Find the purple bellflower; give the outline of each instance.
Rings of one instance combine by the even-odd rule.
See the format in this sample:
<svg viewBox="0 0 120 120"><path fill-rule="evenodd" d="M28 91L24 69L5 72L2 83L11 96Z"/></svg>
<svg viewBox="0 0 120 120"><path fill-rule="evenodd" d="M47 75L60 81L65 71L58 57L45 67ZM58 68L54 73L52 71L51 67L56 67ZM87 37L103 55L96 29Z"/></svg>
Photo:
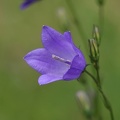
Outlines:
<svg viewBox="0 0 120 120"><path fill-rule="evenodd" d="M20 8L23 9L25 9L30 5L40 0L23 0L25 1L21 4Z"/></svg>
<svg viewBox="0 0 120 120"><path fill-rule="evenodd" d="M79 77L84 70L86 66L86 62L84 57L82 53L74 44L72 40L71 33L69 32L64 32L64 34L62 34L52 28L47 26L43 26L42 31L42 41L44 48L39 48L32 51L27 54L24 58L24 59L31 67L43 75L39 76L38 83L41 85L49 83L60 80L65 80L67 81L75 79Z"/></svg>

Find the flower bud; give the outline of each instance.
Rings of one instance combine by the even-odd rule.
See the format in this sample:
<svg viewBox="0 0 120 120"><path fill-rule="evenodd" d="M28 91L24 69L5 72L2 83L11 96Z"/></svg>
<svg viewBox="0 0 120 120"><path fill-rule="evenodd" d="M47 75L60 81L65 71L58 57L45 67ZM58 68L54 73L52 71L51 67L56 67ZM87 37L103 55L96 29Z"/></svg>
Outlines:
<svg viewBox="0 0 120 120"><path fill-rule="evenodd" d="M100 43L100 38L101 40L100 35L100 34L98 26L94 25L93 28L93 36L92 34L93 39L95 39L97 43L98 47Z"/></svg>
<svg viewBox="0 0 120 120"><path fill-rule="evenodd" d="M84 114L87 118L91 118L91 117L93 114L94 106L95 94L93 90L85 91L81 91L83 90L79 91L76 93L77 100L81 110L82 110Z"/></svg>
<svg viewBox="0 0 120 120"><path fill-rule="evenodd" d="M99 50L97 45L96 40L92 39L89 39L88 42L89 42L90 52L90 56L91 62L95 62L98 61L99 57Z"/></svg>
<svg viewBox="0 0 120 120"><path fill-rule="evenodd" d="M69 26L69 23L67 17L66 12L64 8L58 8L57 12L57 16L59 20L60 25L63 30L63 31L67 31Z"/></svg>

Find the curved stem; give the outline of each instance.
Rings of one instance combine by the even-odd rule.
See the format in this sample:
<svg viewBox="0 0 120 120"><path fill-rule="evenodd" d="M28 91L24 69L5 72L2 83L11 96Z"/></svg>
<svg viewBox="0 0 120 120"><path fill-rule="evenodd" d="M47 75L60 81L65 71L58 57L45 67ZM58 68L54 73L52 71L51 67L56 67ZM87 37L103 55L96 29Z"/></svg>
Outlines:
<svg viewBox="0 0 120 120"><path fill-rule="evenodd" d="M86 70L83 72L86 72L94 81L97 85L98 87L98 83L96 79L91 73Z"/></svg>
<svg viewBox="0 0 120 120"><path fill-rule="evenodd" d="M93 79L96 84L99 91L104 101L104 104L106 108L109 112L111 117L111 120L114 120L114 117L112 108L110 103L106 96L102 90L102 89L97 80L93 75L86 70L84 71Z"/></svg>
<svg viewBox="0 0 120 120"><path fill-rule="evenodd" d="M111 118L111 120L114 120L114 117L112 108L110 103L104 93L101 88L99 88L99 92L100 92L104 100L104 104L107 110L108 109L109 110Z"/></svg>

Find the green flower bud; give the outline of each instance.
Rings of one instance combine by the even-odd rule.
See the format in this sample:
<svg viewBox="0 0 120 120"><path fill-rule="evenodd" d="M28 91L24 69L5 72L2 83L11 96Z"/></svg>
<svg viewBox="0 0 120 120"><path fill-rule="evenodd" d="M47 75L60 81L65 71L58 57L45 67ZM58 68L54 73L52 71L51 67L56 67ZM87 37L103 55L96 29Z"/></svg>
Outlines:
<svg viewBox="0 0 120 120"><path fill-rule="evenodd" d="M90 58L92 63L98 61L99 57L99 50L97 45L96 40L92 39L89 39L88 42L89 42L90 52Z"/></svg>
<svg viewBox="0 0 120 120"><path fill-rule="evenodd" d="M94 90L92 89L90 89L85 91L81 90L76 93L76 95L77 101L80 108L83 112L87 119L88 117L88 119L92 117L90 116L93 116L94 112L94 106L95 108L94 104L95 106L94 102L95 104L96 95Z"/></svg>
<svg viewBox="0 0 120 120"><path fill-rule="evenodd" d="M92 111L91 110L91 102L88 95L85 91L78 91L76 94L77 100L81 110L82 110L86 117L89 117L90 116Z"/></svg>
<svg viewBox="0 0 120 120"><path fill-rule="evenodd" d="M93 39L95 39L97 43L98 47L99 46L101 38L100 37L100 32L98 26L94 25L93 28L93 34L92 35Z"/></svg>

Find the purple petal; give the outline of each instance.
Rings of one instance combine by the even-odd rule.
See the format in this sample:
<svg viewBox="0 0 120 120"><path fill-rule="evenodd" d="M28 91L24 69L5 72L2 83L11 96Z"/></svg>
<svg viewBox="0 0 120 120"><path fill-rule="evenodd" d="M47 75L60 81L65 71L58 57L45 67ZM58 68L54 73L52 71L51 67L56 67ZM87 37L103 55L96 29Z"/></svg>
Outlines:
<svg viewBox="0 0 120 120"><path fill-rule="evenodd" d="M30 5L40 0L25 0L21 5L21 9L25 9Z"/></svg>
<svg viewBox="0 0 120 120"><path fill-rule="evenodd" d="M54 54L62 58L72 60L76 54L70 42L67 41L63 35L52 28L51 28L47 26L43 26L42 33L42 41L44 46L49 52Z"/></svg>
<svg viewBox="0 0 120 120"><path fill-rule="evenodd" d="M37 49L30 52L24 57L25 61L33 68L40 73L43 74L49 73L58 75L62 75L71 67L69 66L64 63L59 61L52 58L52 56L46 49L42 48L41 49Z"/></svg>
<svg viewBox="0 0 120 120"><path fill-rule="evenodd" d="M77 54L79 54L80 57L82 53L82 57L83 56L82 52L77 48L73 42L72 37L70 31L68 32L64 32L64 36L67 41L71 43L73 48Z"/></svg>
<svg viewBox="0 0 120 120"><path fill-rule="evenodd" d="M64 80L72 80L78 78L81 74L85 68L86 64L85 60L81 60L79 56L80 55L76 55L72 62L72 64L70 68L63 77Z"/></svg>
<svg viewBox="0 0 120 120"><path fill-rule="evenodd" d="M73 44L72 35L71 37L71 32L69 30L68 32L64 32L64 34L63 34L66 40L72 44Z"/></svg>
<svg viewBox="0 0 120 120"><path fill-rule="evenodd" d="M64 37L65 37L67 41L71 42L71 43L73 47L73 48L79 56L80 57L80 61L81 61L85 62L82 64L86 64L86 62L83 54L80 50L80 49L77 48L73 42L72 37L70 32L64 32Z"/></svg>
<svg viewBox="0 0 120 120"><path fill-rule="evenodd" d="M38 83L41 85L47 84L53 82L57 81L62 79L62 76L53 75L52 73L52 75L48 74L43 74L45 75L40 76L38 80Z"/></svg>

